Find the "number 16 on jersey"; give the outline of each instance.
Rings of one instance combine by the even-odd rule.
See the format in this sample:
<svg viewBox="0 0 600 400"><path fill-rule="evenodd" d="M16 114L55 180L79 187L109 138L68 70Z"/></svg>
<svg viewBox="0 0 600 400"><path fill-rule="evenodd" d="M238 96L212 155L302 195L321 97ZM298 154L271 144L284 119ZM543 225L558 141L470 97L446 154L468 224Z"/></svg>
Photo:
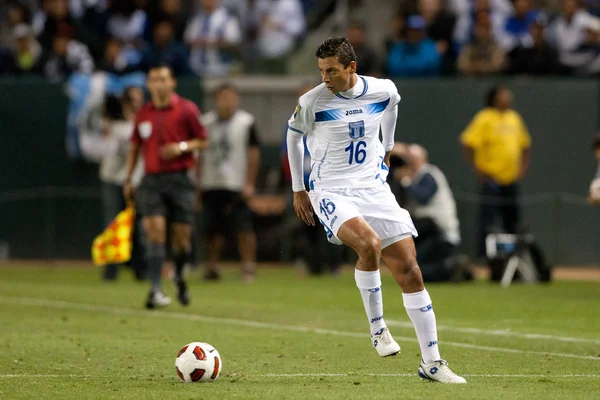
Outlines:
<svg viewBox="0 0 600 400"><path fill-rule="evenodd" d="M354 163L361 164L365 161L366 157L366 149L367 143L364 141L360 141L356 142L352 141L349 146L345 148L345 152L349 153L349 158L348 162L351 166Z"/></svg>

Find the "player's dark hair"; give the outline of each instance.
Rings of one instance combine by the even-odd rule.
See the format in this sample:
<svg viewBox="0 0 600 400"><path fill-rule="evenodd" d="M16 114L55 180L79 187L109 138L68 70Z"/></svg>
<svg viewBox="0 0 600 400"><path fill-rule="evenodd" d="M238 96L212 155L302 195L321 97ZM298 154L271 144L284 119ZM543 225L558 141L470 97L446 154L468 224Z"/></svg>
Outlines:
<svg viewBox="0 0 600 400"><path fill-rule="evenodd" d="M173 77L174 79L175 75L173 69L169 64L163 63L157 63L159 64L154 64L148 67L147 72L148 73L149 73L154 70L159 69L163 69L163 68L167 69L170 73L171 77Z"/></svg>
<svg viewBox="0 0 600 400"><path fill-rule="evenodd" d="M215 89L214 94L215 97L219 96L223 91L230 90L236 93L238 92L236 88L232 83L228 82L223 82Z"/></svg>
<svg viewBox="0 0 600 400"><path fill-rule="evenodd" d="M338 60L346 69L352 61L356 62L356 54L350 42L344 37L330 37L320 44L315 53L316 57L323 59L331 57L337 57Z"/></svg>
<svg viewBox="0 0 600 400"><path fill-rule="evenodd" d="M504 85L500 84L494 86L490 88L486 94L485 99L485 105L488 107L494 107L495 105L497 96L499 92L508 88Z"/></svg>

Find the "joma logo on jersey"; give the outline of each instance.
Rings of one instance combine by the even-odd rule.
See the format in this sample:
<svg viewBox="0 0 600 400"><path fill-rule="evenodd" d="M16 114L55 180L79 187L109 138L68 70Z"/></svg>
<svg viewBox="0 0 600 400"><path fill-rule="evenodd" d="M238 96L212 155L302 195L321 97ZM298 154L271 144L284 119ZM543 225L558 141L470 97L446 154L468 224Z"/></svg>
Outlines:
<svg viewBox="0 0 600 400"><path fill-rule="evenodd" d="M361 109L356 109L354 110L347 110L345 115L347 116L349 115L362 114L363 112L363 110Z"/></svg>

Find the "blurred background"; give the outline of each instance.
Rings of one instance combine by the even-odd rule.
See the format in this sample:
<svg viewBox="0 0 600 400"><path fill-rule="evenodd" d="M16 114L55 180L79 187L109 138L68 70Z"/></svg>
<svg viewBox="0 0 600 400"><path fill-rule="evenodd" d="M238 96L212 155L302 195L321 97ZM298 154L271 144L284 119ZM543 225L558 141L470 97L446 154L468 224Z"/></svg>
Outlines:
<svg viewBox="0 0 600 400"><path fill-rule="evenodd" d="M431 162L443 170L455 197L462 240L461 251L476 261L477 221L481 200L476 176L462 154L459 137L476 113L484 107L485 95L494 84L503 83L514 93L514 108L520 113L532 137L531 166L521 185L521 202L524 225L532 232L551 265L600 265L600 211L585 200L597 165L590 147L599 125L600 97L600 1L589 0L263 0L1 0L0 11L0 259L89 260L92 240L105 227L99 170L101 144L110 101L123 97L126 88L144 85L145 69L159 62L170 64L178 79L178 93L197 102L204 113L214 108L213 91L226 79L238 89L242 108L255 116L260 139L261 164L256 193L250 205L255 214L259 262L294 262L295 218L290 212L290 186L282 150L287 121L297 102L299 89L320 84L314 52L319 43L329 36L344 35L353 43L358 57L358 73L393 79L402 95L395 140L424 146ZM197 240L196 263L202 264L202 240ZM228 259L237 260L235 245L227 253ZM202 218L200 214L198 234L202 237ZM352 261L352 254L344 253L344 261Z"/></svg>

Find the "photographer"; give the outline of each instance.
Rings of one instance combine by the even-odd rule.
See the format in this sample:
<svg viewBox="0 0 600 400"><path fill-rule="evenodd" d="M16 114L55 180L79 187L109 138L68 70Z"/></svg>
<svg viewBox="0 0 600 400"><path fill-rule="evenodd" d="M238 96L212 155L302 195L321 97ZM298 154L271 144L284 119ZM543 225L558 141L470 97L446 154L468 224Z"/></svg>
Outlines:
<svg viewBox="0 0 600 400"><path fill-rule="evenodd" d="M414 144L408 145L397 142L393 149L391 159L394 179L402 187L404 207L410 212L419 235L415 240L418 261L425 281L432 282L466 280L472 279L464 258L458 255L458 247L461 241L455 201L451 190L444 174L437 166L428 163L427 151L423 147Z"/></svg>

